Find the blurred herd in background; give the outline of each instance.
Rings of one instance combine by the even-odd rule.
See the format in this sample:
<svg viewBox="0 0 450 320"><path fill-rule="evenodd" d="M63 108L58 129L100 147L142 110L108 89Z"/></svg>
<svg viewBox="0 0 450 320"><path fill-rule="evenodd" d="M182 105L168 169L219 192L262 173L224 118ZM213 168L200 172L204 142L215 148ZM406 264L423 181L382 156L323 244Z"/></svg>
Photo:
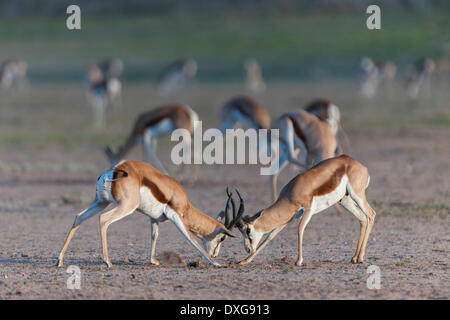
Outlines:
<svg viewBox="0 0 450 320"><path fill-rule="evenodd" d="M156 159L152 145L157 136L172 131L177 125L163 126L160 119L169 118L175 124L173 113L163 117L151 100L141 102L148 108L148 113L139 115L126 112L130 106L123 103L123 96L129 86L137 83L154 85L156 94L178 104L177 91L187 90L196 84L201 74L203 83L218 83L229 76L240 85L241 96L230 97L220 111L221 123L219 127L222 132L237 122L247 122L246 127L269 128L270 124L264 126L255 117L264 104L263 96L281 81L302 81L314 74L322 74L334 81L340 81L341 73L359 85L359 92L350 92L368 100L380 95L402 95L411 101L430 96L433 83L450 84L450 32L446 32L446 14L437 11L447 3L440 1L375 1L382 7L382 31L369 31L365 27L367 1L249 1L236 4L231 1L202 1L188 4L182 1L109 1L107 7L101 1L78 1L82 14L82 29L78 31L64 30L64 1L43 0L40 6L19 0L0 2L1 13L8 18L3 23L4 48L8 48L8 42L23 41L31 51L8 56L0 50L0 96L17 93L41 81L58 84L58 77L70 83L81 83L84 88L86 100L75 103L91 107L91 126L99 133L108 127L107 114L120 110L136 121L134 130L145 122L145 126L154 128L146 145L146 135L140 132L140 140L144 145L144 153ZM404 34L412 39L397 36L396 22L406 15L408 23L414 23L414 15L436 15L442 22L443 28L436 24L426 25L429 29ZM328 113L337 115L339 128L340 112L328 96L324 95L304 106L307 110L310 105L333 106ZM403 46L414 48L415 53L402 48L381 51L369 41L372 36L386 47L395 45L395 41L404 41ZM10 35L4 28L14 24L15 19L20 19L25 26L14 30ZM295 162L296 155L289 151L295 146L292 141L286 151L289 157L283 161ZM72 46L71 50L56 52L52 46L61 47L61 43ZM333 35L333 24L350 32L348 36L340 30L338 36ZM351 17L351 21L357 28L346 28L346 17ZM425 39L426 31L436 35L436 39ZM40 31L35 33L29 28L34 22ZM351 44L354 36L356 43L352 49L342 43ZM111 161L114 152L110 148L107 154ZM435 48L427 56L427 45ZM360 48L357 43L365 43L368 47ZM34 45L38 48L35 55L31 49ZM21 52L11 45L11 52ZM135 131L129 136L137 140ZM328 156L335 153L334 146ZM297 24L306 27L296 29ZM325 155L314 160L319 162ZM115 32L106 32L114 27ZM37 16L44 20L33 20Z"/></svg>
<svg viewBox="0 0 450 320"><path fill-rule="evenodd" d="M426 57L421 58L414 63L399 71L394 61L385 61L377 64L371 57L365 56L360 59L360 94L364 97L369 99L375 96L380 87L391 92L401 87L402 92L412 100L416 99L421 95L429 95L432 80L450 83L450 42L442 45L442 56L437 59ZM122 59L117 56L88 65L84 71L83 83L86 89L87 102L92 108L92 123L94 128L102 128L105 124L104 113L109 109L121 108L123 84L121 78L125 65ZM182 58L161 67L161 71L157 78L158 94L168 96L178 89L186 86L195 79L199 66L194 58ZM19 58L7 58L0 63L0 78L1 90L5 92L13 90L19 90L28 84L27 74L28 66L27 62ZM267 85L263 75L263 67L256 58L247 58L243 63L243 82L246 90L251 94L257 95L266 91Z"/></svg>

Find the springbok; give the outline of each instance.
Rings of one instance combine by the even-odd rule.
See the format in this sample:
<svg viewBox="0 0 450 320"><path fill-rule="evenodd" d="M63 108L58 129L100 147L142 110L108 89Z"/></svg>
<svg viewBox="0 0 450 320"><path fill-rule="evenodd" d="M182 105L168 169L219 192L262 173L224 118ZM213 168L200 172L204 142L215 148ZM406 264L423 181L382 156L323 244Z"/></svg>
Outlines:
<svg viewBox="0 0 450 320"><path fill-rule="evenodd" d="M107 59L100 62L99 66L103 73L105 78L119 78L122 72L123 72L124 64L122 60L118 58L110 58L112 59Z"/></svg>
<svg viewBox="0 0 450 320"><path fill-rule="evenodd" d="M270 125L271 121L270 116L266 109L253 99L246 96L237 96L228 101L222 106L220 111L221 121L218 129L225 135L227 129L232 129L237 124L243 125L246 129L253 129L257 130L264 129L268 131L267 140L258 140L258 153L261 147L263 148L271 153L273 149L270 136Z"/></svg>
<svg viewBox="0 0 450 320"><path fill-rule="evenodd" d="M146 162L150 162L162 172L166 174L168 173L156 156L156 146L158 137L165 134L170 134L176 129L182 128L187 130L188 135L183 134L183 143L188 144L186 150L191 150L191 136L194 132L196 123L199 119L197 113L188 106L180 104L162 106L143 113L138 116L134 124L133 129L123 145L119 147L117 152L113 152L109 146L105 147L105 152L111 164L114 165L125 157L133 146L137 143L142 142L144 150L144 157Z"/></svg>
<svg viewBox="0 0 450 320"><path fill-rule="evenodd" d="M22 60L16 59L7 59L0 64L0 88L7 90L16 87L20 87L26 84L27 80L27 69L28 67L26 62Z"/></svg>
<svg viewBox="0 0 450 320"><path fill-rule="evenodd" d="M381 64L380 68L381 74L381 81L383 82L384 86L390 88L393 84L395 80L397 73L397 67L394 62L390 61L385 61L385 62Z"/></svg>
<svg viewBox="0 0 450 320"><path fill-rule="evenodd" d="M339 141L345 141L346 147L346 152L349 152L350 146L348 138L346 134L341 125L341 114L339 108L333 103L326 99L317 99L308 104L304 109L310 113L315 115L322 121L328 124L332 133L336 136L338 140L338 144L336 152L336 155L342 153L342 147Z"/></svg>
<svg viewBox="0 0 450 320"><path fill-rule="evenodd" d="M380 79L380 74L379 69L371 58L367 57L363 57L361 60L360 65L364 73L364 77L361 84L360 91L363 96L369 98L375 95L379 85Z"/></svg>
<svg viewBox="0 0 450 320"><path fill-rule="evenodd" d="M93 110L93 124L94 128L102 128L105 124L104 114L107 107L110 106L117 108L121 105L122 85L118 77L110 76L106 76L106 75L99 65L95 64L87 67L86 80L88 89L87 92L87 99L92 106Z"/></svg>
<svg viewBox="0 0 450 320"><path fill-rule="evenodd" d="M225 210L220 212L217 219L210 217L194 207L189 200L183 187L175 179L160 172L152 166L143 162L127 160L102 173L96 184L96 194L95 199L88 208L77 215L71 228L58 258L57 264L60 268L63 264L64 255L73 236L81 223L106 208L109 204L113 204L114 208L100 215L100 229L103 253L103 260L108 267L113 267L108 255L107 236L107 230L110 224L130 215L137 210L150 218L151 226L151 245L150 264L160 265L160 262L155 258L156 244L159 233L159 223L168 220L172 221L177 228L211 265L218 267L222 266L213 259L218 256L221 244L228 236L233 237L230 231L243 212L243 207L238 215L231 220L229 216L229 203L231 196L227 188L228 198ZM199 245L193 235L202 240L202 246Z"/></svg>
<svg viewBox="0 0 450 320"><path fill-rule="evenodd" d="M262 74L262 70L261 66L256 59L250 58L252 59L247 59L244 63L245 72L246 78L246 85L247 89L251 92L258 93L264 92L266 89L266 85Z"/></svg>
<svg viewBox="0 0 450 320"><path fill-rule="evenodd" d="M270 116L266 109L253 99L246 96L238 96L228 101L222 106L220 111L221 119L221 123L218 129L223 133L225 133L226 129L231 129L237 122L248 128L261 129L270 129L270 123L271 121Z"/></svg>
<svg viewBox="0 0 450 320"><path fill-rule="evenodd" d="M410 99L416 99L421 91L425 89L425 93L429 95L430 91L431 81L431 77L434 72L436 68L436 64L434 60L430 58L423 58L415 63L414 68L407 81L407 92Z"/></svg>
<svg viewBox="0 0 450 320"><path fill-rule="evenodd" d="M277 197L277 178L282 169L290 162L302 168L307 169L316 163L328 158L334 157L337 149L337 139L329 125L326 122L322 121L316 116L302 109L282 114L272 125L272 129L279 129L279 134L278 138L279 144L279 151L272 150L272 154L278 160L274 163L278 169L271 176L271 192L274 201ZM301 161L297 160L297 155L300 150Z"/></svg>
<svg viewBox="0 0 450 320"><path fill-rule="evenodd" d="M282 190L276 201L270 206L251 216L243 216L237 220L235 224L243 235L244 248L251 255L238 263L245 264L251 262L258 253L295 217L301 217L298 229L298 256L295 266L301 266L303 261L302 250L303 233L312 216L338 203L359 219L361 228L355 254L351 260L352 263L359 263L363 262L367 242L374 223L376 213L369 204L366 199L365 191L369 184L370 178L367 168L354 159L346 155L342 155L321 162L309 170L294 177ZM261 242L263 236L268 233L267 237Z"/></svg>
<svg viewBox="0 0 450 320"><path fill-rule="evenodd" d="M196 75L198 68L197 62L193 59L181 59L173 62L164 68L157 80L158 84L158 92L162 95L167 95L177 87L186 83L189 79L193 79Z"/></svg>

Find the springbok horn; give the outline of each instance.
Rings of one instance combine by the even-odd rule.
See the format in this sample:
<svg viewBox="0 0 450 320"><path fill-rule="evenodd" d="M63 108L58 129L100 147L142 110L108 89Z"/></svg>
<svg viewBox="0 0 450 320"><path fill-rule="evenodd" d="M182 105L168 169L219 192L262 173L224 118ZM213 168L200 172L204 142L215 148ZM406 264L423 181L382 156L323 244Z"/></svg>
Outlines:
<svg viewBox="0 0 450 320"><path fill-rule="evenodd" d="M236 216L234 216L232 221L231 222L229 227L227 228L231 230L234 226L241 218L245 210L244 206L244 202L238 190L236 189L235 189L238 196L240 200L240 204L238 212Z"/></svg>
<svg viewBox="0 0 450 320"><path fill-rule="evenodd" d="M229 223L230 223L229 207L230 197L232 200L232 193L230 193L228 187L226 188L226 192L228 196L228 198L226 204L224 215L225 217L224 226L228 228ZM233 209L234 211L234 208Z"/></svg>

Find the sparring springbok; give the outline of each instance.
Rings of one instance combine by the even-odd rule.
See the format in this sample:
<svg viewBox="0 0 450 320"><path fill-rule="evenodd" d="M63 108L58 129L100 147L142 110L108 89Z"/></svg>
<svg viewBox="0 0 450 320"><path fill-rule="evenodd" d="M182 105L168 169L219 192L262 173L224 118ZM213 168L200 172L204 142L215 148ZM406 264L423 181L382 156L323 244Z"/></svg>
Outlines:
<svg viewBox="0 0 450 320"><path fill-rule="evenodd" d="M298 257L295 265L299 266L303 263L302 246L304 230L313 215L322 211L337 203L341 205L360 220L360 234L355 254L352 259L351 263L359 263L363 262L367 242L374 223L376 213L366 200L365 190L369 184L370 178L367 168L357 161L346 155L342 155L321 162L309 170L296 176L283 188L277 200L270 206L258 212L252 216L243 216L237 220L235 224L243 235L244 248L251 255L238 263L245 264L251 262L258 253L295 217L301 217L298 229ZM263 236L268 233L267 237L261 242Z"/></svg>
<svg viewBox="0 0 450 320"><path fill-rule="evenodd" d="M191 204L181 184L171 177L163 174L152 166L143 162L133 161L125 161L101 174L96 184L96 194L95 199L88 208L77 215L61 251L59 255L57 265L62 267L64 255L73 236L81 223L106 208L109 204L113 204L114 208L100 215L100 229L103 253L103 260L109 268L112 264L108 256L107 237L107 230L110 224L132 214L136 210L150 217L151 227L151 245L150 264L160 265L155 256L156 244L159 233L159 223L168 220L172 221L181 233L200 253L208 262L217 267L221 265L212 259L218 255L221 243L229 236L233 237L230 231L244 210L240 208L240 213L231 221L229 215L229 203L231 196L227 189L228 198L225 211L220 212L217 219L210 217L199 210ZM203 247L199 245L193 235L201 239ZM222 219L226 220L221 224Z"/></svg>
<svg viewBox="0 0 450 320"><path fill-rule="evenodd" d="M300 109L295 111L289 112L282 115L272 124L272 129L279 129L279 151L272 150L272 154L277 160L271 168L278 168L278 170L273 169L271 177L271 188L273 200L277 199L277 178L282 169L290 162L302 168L307 169L316 163L335 156L337 147L337 140L328 124L322 121L316 116L304 110ZM302 161L297 160L298 151L300 151L300 156L302 157Z"/></svg>
<svg viewBox="0 0 450 320"><path fill-rule="evenodd" d="M125 157L134 145L142 142L144 150L144 157L146 162L150 162L162 172L167 174L167 172L155 154L156 150L157 138L164 134L170 134L176 129L182 128L187 129L183 135L183 143L188 144L186 150L191 150L191 136L194 132L196 123L199 119L197 113L192 110L189 106L180 104L161 106L141 114L137 118L130 134L123 145L119 147L117 152L113 152L109 146L105 147L105 152L111 164L114 165Z"/></svg>

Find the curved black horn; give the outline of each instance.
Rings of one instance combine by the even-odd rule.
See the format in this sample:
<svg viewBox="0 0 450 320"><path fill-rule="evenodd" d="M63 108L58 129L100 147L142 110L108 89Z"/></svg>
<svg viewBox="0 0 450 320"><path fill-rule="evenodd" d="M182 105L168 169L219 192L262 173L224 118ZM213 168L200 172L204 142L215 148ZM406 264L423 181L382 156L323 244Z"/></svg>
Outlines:
<svg viewBox="0 0 450 320"><path fill-rule="evenodd" d="M231 198L233 210L233 217L234 215L234 205L232 197L232 192L229 192L229 189L227 185L226 191L228 198L226 204L225 210L224 213L225 217L224 226L228 228L229 223L230 225L230 221L229 206L230 200Z"/></svg>
<svg viewBox="0 0 450 320"><path fill-rule="evenodd" d="M233 219L230 224L228 228L231 229L233 228L236 223L240 220L245 210L244 205L244 201L239 192L237 189L235 189L238 196L240 200L240 204L237 215L232 217L234 218Z"/></svg>

